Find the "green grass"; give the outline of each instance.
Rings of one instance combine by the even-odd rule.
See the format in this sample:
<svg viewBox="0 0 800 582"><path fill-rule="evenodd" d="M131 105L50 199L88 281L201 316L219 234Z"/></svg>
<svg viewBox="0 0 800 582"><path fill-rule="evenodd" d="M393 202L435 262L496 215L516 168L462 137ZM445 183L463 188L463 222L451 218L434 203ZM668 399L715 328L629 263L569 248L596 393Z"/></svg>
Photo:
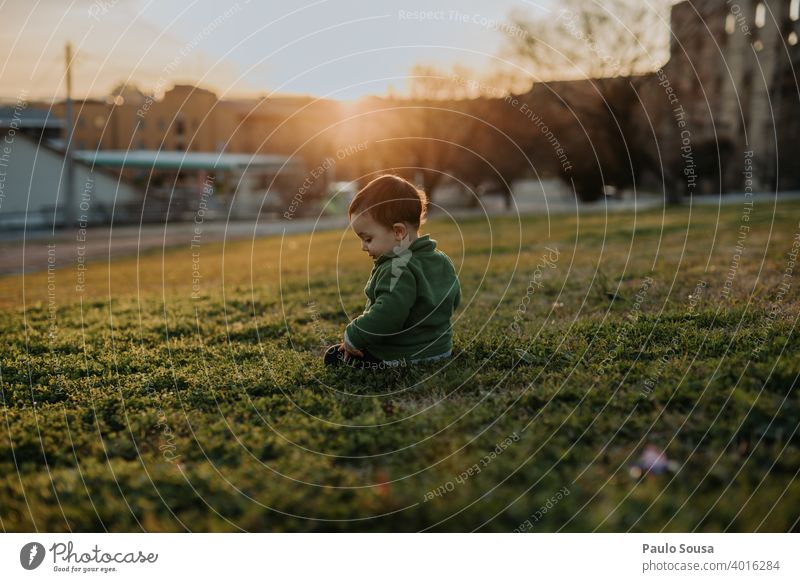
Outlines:
<svg viewBox="0 0 800 582"><path fill-rule="evenodd" d="M797 277L770 317L798 224L800 204L784 201L776 208L758 202L729 297L722 293L735 249L742 208L736 206L573 217L528 216L429 222L426 228L458 265L464 300L455 325L455 358L449 362L376 374L323 368L320 355L364 304L363 288L371 266L351 233L326 233L201 246L199 250L202 295L192 299L192 249L184 247L89 267L85 292L75 291L74 249L58 248L60 269L51 275L52 307L46 273L0 278L1 379L4 425L0 439L0 519L3 530L100 531L512 531L529 519L534 531L785 531L796 527L800 509L800 462L797 319L800 308ZM647 444L663 447L678 467L675 472L635 478L629 470ZM560 251L555 268L543 268L523 312L519 308L546 244ZM707 282L701 297L689 298L700 280ZM516 314L520 333L511 330Z"/></svg>

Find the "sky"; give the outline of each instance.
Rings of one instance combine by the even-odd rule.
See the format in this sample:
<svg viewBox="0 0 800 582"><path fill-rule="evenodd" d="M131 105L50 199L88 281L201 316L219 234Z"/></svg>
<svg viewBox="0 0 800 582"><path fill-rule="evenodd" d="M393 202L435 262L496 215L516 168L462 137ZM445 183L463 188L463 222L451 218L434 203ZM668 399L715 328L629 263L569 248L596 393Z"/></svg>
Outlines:
<svg viewBox="0 0 800 582"><path fill-rule="evenodd" d="M521 9L534 16L550 14L555 0L288 0L241 0L225 3L203 0L0 0L0 77L0 99L9 100L24 94L27 100L63 98L66 90L64 80L64 45L71 41L76 55L73 71L73 97L103 97L119 82L130 81L147 90L166 90L174 83L191 83L214 90L221 97L230 98L278 93L310 94L344 100L406 89L406 76L414 63L467 64L480 71L496 61L506 43L501 27L513 9Z"/></svg>

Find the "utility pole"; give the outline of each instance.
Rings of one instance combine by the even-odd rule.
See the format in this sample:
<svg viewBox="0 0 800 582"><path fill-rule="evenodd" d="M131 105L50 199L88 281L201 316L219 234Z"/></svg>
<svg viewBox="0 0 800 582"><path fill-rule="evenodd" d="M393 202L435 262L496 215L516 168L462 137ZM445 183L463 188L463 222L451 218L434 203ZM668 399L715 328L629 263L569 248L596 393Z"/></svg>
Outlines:
<svg viewBox="0 0 800 582"><path fill-rule="evenodd" d="M66 175L66 183L64 191L64 226L68 228L74 226L76 216L76 205L74 183L74 165L72 155L72 147L74 126L72 92L72 50L71 43L67 42L65 49L66 69L66 85L67 89L65 105L66 141L65 153Z"/></svg>

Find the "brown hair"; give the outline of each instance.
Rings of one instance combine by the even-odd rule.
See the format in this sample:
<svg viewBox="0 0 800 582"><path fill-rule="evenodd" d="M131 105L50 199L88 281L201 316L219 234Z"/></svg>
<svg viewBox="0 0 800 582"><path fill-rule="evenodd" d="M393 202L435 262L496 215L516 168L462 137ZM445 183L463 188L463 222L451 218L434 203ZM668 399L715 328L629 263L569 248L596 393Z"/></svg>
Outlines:
<svg viewBox="0 0 800 582"><path fill-rule="evenodd" d="M427 212L428 200L426 193L401 177L394 175L382 175L372 180L355 195L349 206L348 217L352 218L352 214L366 213L379 223L390 229L395 222L406 222L418 229L425 220Z"/></svg>

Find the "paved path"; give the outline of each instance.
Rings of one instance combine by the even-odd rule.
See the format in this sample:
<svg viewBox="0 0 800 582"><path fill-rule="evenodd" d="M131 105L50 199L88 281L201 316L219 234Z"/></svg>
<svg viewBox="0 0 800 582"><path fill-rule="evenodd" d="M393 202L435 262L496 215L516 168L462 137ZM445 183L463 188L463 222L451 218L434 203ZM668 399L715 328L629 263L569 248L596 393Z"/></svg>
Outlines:
<svg viewBox="0 0 800 582"><path fill-rule="evenodd" d="M77 241L79 233L60 230L53 233L47 230L28 231L20 230L7 230L0 233L0 275L39 271L47 269L49 245L54 245L59 266L63 265L64 256L76 261L79 245L83 245L86 261L105 261L119 257L132 256L155 249L177 247L190 244L194 234L195 224L185 223L131 225L90 227L85 235L85 243ZM347 228L347 218L326 216L319 219L298 219L263 222L206 222L202 224L202 243L228 240L243 240L275 235ZM518 204L520 214L563 214L617 212L662 207L662 198L650 196L606 203L578 204L573 200L558 199L550 201L546 207L542 201ZM459 210L451 213L457 217L510 214L496 201L487 203L486 209ZM694 204L709 205L743 204L745 195L732 194L721 197L696 197ZM779 200L800 199L800 192L779 193ZM756 199L772 204L775 194L759 194Z"/></svg>

